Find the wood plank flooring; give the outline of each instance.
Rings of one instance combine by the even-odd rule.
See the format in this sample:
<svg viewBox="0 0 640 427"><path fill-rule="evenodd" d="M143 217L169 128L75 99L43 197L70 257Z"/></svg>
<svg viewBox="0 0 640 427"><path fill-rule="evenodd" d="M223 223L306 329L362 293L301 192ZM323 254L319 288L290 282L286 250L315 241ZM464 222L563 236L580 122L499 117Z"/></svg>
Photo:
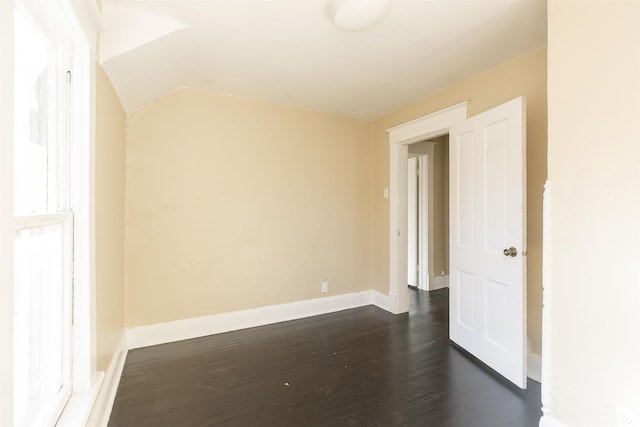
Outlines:
<svg viewBox="0 0 640 427"><path fill-rule="evenodd" d="M468 426L491 427L513 426L530 427L537 426L540 418L540 384L529 381L527 390L520 390L450 343L448 337L448 289L430 292L410 290L411 306L410 314L395 316L373 306L364 307L316 317L129 351L108 427L151 426L157 427L234 426Z"/></svg>

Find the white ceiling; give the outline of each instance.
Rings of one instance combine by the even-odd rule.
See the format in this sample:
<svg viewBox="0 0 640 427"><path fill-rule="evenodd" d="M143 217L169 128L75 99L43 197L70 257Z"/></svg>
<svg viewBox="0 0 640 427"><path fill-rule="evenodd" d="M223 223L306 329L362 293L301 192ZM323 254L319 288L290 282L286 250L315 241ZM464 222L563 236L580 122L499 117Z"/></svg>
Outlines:
<svg viewBox="0 0 640 427"><path fill-rule="evenodd" d="M100 38L100 61L108 74L127 112L131 113L181 87L189 87L358 118L374 119L460 80L472 76L526 52L546 45L546 0L391 0L388 14L371 28L355 33L342 32L331 23L326 0L103 0L102 15L105 31Z"/></svg>

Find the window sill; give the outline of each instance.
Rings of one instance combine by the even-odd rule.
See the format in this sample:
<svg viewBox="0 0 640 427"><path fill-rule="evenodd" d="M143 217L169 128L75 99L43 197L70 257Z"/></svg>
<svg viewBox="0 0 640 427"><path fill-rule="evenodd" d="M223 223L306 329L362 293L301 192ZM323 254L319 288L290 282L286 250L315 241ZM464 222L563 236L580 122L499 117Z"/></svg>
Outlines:
<svg viewBox="0 0 640 427"><path fill-rule="evenodd" d="M83 393L73 393L55 427L74 427L85 426L99 390L104 378L104 372L98 372L95 377L91 388Z"/></svg>

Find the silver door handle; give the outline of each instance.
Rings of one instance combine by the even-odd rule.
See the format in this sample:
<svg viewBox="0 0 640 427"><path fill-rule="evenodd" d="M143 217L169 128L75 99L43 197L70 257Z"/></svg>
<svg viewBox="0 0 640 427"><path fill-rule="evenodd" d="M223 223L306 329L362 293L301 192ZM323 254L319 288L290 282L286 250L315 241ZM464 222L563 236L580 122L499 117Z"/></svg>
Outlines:
<svg viewBox="0 0 640 427"><path fill-rule="evenodd" d="M511 247L503 250L503 253L505 256L516 257L518 253L517 249L515 247Z"/></svg>

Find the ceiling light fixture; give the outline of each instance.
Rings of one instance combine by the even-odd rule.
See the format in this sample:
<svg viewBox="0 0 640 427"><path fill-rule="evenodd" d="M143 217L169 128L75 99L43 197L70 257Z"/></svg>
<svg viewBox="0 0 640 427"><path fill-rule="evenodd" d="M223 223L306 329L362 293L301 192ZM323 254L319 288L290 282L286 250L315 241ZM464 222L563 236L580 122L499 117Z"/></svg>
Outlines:
<svg viewBox="0 0 640 427"><path fill-rule="evenodd" d="M389 4L389 0L330 0L328 4L330 16L338 29L348 32L354 32L361 31L370 27L380 20L386 14Z"/></svg>

